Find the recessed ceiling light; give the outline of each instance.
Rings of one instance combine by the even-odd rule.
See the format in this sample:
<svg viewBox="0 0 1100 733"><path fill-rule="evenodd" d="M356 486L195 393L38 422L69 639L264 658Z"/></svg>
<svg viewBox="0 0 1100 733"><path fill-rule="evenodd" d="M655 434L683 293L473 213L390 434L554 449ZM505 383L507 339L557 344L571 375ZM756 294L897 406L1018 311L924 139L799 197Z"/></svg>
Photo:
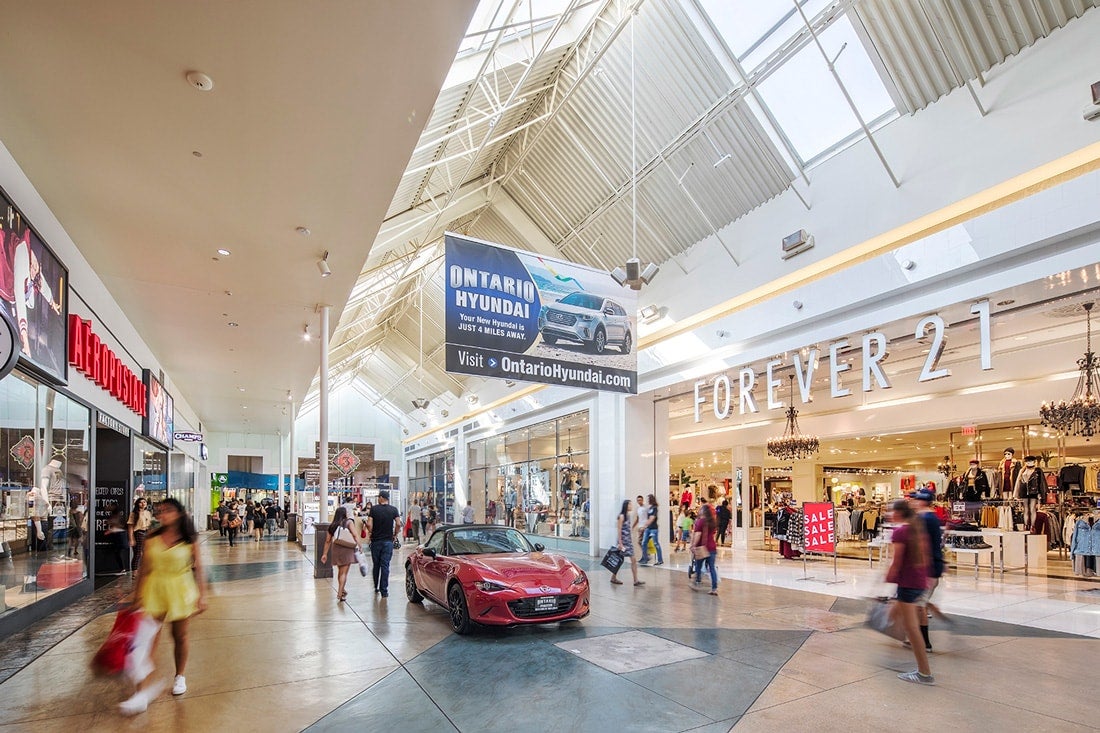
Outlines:
<svg viewBox="0 0 1100 733"><path fill-rule="evenodd" d="M219 255L224 256L230 256L232 252L228 250L223 248L219 248L217 251Z"/></svg>
<svg viewBox="0 0 1100 733"><path fill-rule="evenodd" d="M233 322L231 321L226 324L230 327L237 327L240 325L236 322Z"/></svg>
<svg viewBox="0 0 1100 733"><path fill-rule="evenodd" d="M241 405L241 408L244 409L248 409L248 406L246 405Z"/></svg>
<svg viewBox="0 0 1100 733"><path fill-rule="evenodd" d="M242 386L240 387L238 387L238 389L240 392L244 392L245 390L246 389Z"/></svg>
<svg viewBox="0 0 1100 733"><path fill-rule="evenodd" d="M232 291L228 290L227 290L223 293L227 296L231 296L233 295Z"/></svg>
<svg viewBox="0 0 1100 733"><path fill-rule="evenodd" d="M194 157L200 158L203 157L203 153L199 151L196 150L191 152Z"/></svg>
<svg viewBox="0 0 1100 733"><path fill-rule="evenodd" d="M311 230L308 228L303 226L299 226L295 229L297 233L303 236L308 236L311 234Z"/></svg>

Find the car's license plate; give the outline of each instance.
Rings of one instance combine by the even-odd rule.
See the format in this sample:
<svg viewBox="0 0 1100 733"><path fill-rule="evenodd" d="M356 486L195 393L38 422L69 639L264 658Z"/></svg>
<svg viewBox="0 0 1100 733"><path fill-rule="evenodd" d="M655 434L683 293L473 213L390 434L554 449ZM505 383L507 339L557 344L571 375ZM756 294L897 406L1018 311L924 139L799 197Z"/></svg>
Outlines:
<svg viewBox="0 0 1100 733"><path fill-rule="evenodd" d="M555 596L547 596L543 597L535 598L535 611L543 611L556 610L557 606L557 601Z"/></svg>

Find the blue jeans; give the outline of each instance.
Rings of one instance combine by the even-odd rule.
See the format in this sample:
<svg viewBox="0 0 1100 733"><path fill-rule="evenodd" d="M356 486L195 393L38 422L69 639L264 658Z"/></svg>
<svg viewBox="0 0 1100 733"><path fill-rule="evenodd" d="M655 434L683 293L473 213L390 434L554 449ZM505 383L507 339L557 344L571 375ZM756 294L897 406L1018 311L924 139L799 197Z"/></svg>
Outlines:
<svg viewBox="0 0 1100 733"><path fill-rule="evenodd" d="M372 574L375 587L384 595L388 595L388 583L390 571L390 564L393 554L394 544L392 539L378 540L370 542L370 548L372 559Z"/></svg>
<svg viewBox="0 0 1100 733"><path fill-rule="evenodd" d="M711 552L708 557L696 561L696 582L701 582L701 574L705 563L709 568L709 572L712 586L712 590L716 590L718 583L716 568L716 558L717 552Z"/></svg>
<svg viewBox="0 0 1100 733"><path fill-rule="evenodd" d="M644 530L642 541L642 556L640 562L645 563L649 562L649 558L648 543L651 538L655 545L658 563L663 563L663 555L661 546L659 540L659 531L655 528L648 528Z"/></svg>

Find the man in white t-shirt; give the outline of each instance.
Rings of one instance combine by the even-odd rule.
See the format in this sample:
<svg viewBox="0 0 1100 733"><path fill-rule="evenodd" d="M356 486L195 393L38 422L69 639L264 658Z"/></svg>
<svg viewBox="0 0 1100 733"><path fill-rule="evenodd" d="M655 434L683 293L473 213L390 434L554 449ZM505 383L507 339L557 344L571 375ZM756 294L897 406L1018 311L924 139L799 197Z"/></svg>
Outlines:
<svg viewBox="0 0 1100 733"><path fill-rule="evenodd" d="M462 523L467 524L473 524L475 520L475 513L472 505L472 501L468 499L467 503L462 512Z"/></svg>
<svg viewBox="0 0 1100 733"><path fill-rule="evenodd" d="M643 497L640 495L636 497L635 516L632 526L637 536L640 548L643 534L648 523L648 515L647 517L648 508Z"/></svg>

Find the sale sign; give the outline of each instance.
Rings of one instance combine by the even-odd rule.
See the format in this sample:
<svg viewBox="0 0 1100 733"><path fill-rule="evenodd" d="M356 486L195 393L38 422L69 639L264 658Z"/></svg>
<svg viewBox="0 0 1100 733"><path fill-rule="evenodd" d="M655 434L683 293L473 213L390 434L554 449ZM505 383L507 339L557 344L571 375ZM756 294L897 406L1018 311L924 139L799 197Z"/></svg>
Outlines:
<svg viewBox="0 0 1100 733"><path fill-rule="evenodd" d="M805 551L832 554L835 550L835 509L833 503L804 503L805 527Z"/></svg>

